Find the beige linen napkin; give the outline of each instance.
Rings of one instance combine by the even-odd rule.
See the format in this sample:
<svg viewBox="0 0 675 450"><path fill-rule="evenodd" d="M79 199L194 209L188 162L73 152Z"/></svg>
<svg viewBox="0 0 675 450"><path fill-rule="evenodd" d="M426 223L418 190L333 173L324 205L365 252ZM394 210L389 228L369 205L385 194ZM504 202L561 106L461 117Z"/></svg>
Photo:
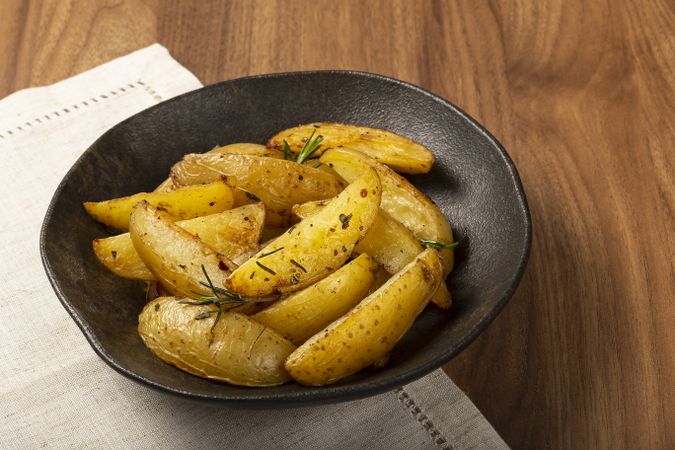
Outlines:
<svg viewBox="0 0 675 450"><path fill-rule="evenodd" d="M397 390L363 400L325 406L269 411L230 410L223 406L209 406L184 400L141 386L114 371L99 359L53 293L41 265L38 244L41 223L52 195L63 176L79 156L99 135L126 117L169 98L202 86L197 78L171 58L164 47L153 45L54 85L20 91L0 101L0 178L3 182L0 221L0 285L2 289L0 309L0 448L155 448L382 448L393 449L440 448L444 449L507 448L501 439L471 402L440 370Z"/></svg>

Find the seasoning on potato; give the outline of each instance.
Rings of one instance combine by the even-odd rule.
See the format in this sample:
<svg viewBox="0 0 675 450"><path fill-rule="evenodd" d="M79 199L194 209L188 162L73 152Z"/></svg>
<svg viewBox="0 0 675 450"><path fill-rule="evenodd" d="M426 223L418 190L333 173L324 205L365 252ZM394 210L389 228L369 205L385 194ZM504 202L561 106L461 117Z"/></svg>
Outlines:
<svg viewBox="0 0 675 450"><path fill-rule="evenodd" d="M356 246L354 250L358 254L366 253L370 255L391 274L398 272L425 249L420 241L413 236L413 233L381 209L368 232ZM303 203L293 207L293 214L302 219L312 216L325 207L327 200ZM448 309L452 303L452 298L443 281L430 301L441 309Z"/></svg>
<svg viewBox="0 0 675 450"><path fill-rule="evenodd" d="M442 280L442 266L437 252L432 249L427 249L385 283L382 287L366 298L348 313L315 335L293 352L286 361L285 368L297 382L307 385L325 385L335 383L341 379L377 362L387 355L409 328L424 308Z"/></svg>
<svg viewBox="0 0 675 450"><path fill-rule="evenodd" d="M357 305L367 294L375 278L375 273L379 266L371 257L364 253L332 274L303 290L296 292L252 316L258 321L271 327L297 345L301 344L313 335Z"/></svg>
<svg viewBox="0 0 675 450"><path fill-rule="evenodd" d="M232 292L245 296L254 297L297 291L323 278L336 270L348 260L356 244L365 235L375 219L380 206L381 190L379 178L374 170L365 170L363 175L348 186L330 202L326 206L322 211L311 217L296 224L232 273L225 282L225 287Z"/></svg>
<svg viewBox="0 0 675 450"><path fill-rule="evenodd" d="M444 276L452 270L453 262L453 251L451 247L454 241L451 228L442 212L430 199L416 188L408 181L388 167L356 150L345 148L335 148L324 153L320 159L323 163L328 164L343 178L349 182L360 177L364 170L371 168L377 171L383 188L381 208L411 231L418 239L438 243L444 267Z"/></svg>
<svg viewBox="0 0 675 450"><path fill-rule="evenodd" d="M230 260L236 260L241 256L257 251L263 229L265 214L265 209L261 202L218 213L178 222L175 224L197 237L207 245ZM118 276L133 279L152 281L157 280L138 255L128 232L106 238L94 240L92 245L94 252L101 263Z"/></svg>

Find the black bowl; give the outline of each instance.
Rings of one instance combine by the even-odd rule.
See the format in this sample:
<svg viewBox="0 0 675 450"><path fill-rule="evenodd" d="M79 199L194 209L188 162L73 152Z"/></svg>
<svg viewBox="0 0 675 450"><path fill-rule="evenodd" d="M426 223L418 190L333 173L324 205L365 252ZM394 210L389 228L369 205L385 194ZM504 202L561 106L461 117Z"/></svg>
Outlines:
<svg viewBox="0 0 675 450"><path fill-rule="evenodd" d="M225 402L229 405L278 407L321 402L336 402L368 396L401 386L441 366L467 346L497 315L514 291L524 271L530 248L531 226L526 200L514 165L501 145L467 114L446 101L422 89L400 81L366 73L331 71L264 75L223 82L191 92L148 109L116 125L97 140L75 163L54 194L43 224L40 247L45 270L57 295L97 353L112 367L128 377L155 388L191 398ZM81 202L89 200L102 200L152 189L165 178L170 167L186 153L204 151L218 145L236 142L263 142L280 129L315 121L354 123L386 129L409 137L428 147L438 159L430 174L411 177L412 182L430 196L447 216L461 244L456 254L456 267L447 280L456 302L448 313L429 306L392 353L386 369L366 370L329 387L306 387L293 383L271 388L245 388L209 381L183 372L162 362L147 350L137 334L137 317L145 302L142 283L117 278L98 263L90 247L93 239L107 234L103 227L87 216Z"/></svg>

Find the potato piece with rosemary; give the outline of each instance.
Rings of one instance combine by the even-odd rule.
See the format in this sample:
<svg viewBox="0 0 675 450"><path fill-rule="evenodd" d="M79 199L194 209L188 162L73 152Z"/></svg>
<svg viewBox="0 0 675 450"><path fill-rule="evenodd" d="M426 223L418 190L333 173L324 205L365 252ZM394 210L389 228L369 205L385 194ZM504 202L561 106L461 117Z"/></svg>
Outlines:
<svg viewBox="0 0 675 450"><path fill-rule="evenodd" d="M299 153L305 144L312 139L310 137L314 132L322 137L321 146L316 152L315 157L329 149L339 147L348 147L356 149L399 172L404 173L416 174L429 172L435 161L434 155L425 147L407 138L392 132L368 127L336 123L312 123L280 131L268 141L267 146L284 152L286 142L289 150L294 153Z"/></svg>
<svg viewBox="0 0 675 450"><path fill-rule="evenodd" d="M138 193L133 195L100 202L85 202L84 206L87 212L96 220L108 226L125 231L128 230L130 214L135 205L142 201L146 201L150 204L165 211L173 220L184 220L216 213L232 208L234 201L232 189L220 179L211 183L200 186L190 186L179 188L169 192Z"/></svg>
<svg viewBox="0 0 675 450"><path fill-rule="evenodd" d="M161 297L147 304L139 316L138 332L146 346L158 357L164 361L196 376L243 386L274 386L289 381L290 377L283 366L285 359L296 348L293 344L271 329L244 315L235 313L222 313L217 322L209 312L213 310L213 306L185 305L182 298L170 297ZM198 321L195 317L207 317Z"/></svg>
<svg viewBox="0 0 675 450"><path fill-rule="evenodd" d="M442 266L437 251L428 248L399 272L393 276L379 289L366 298L352 310L312 337L290 355L285 364L286 369L297 382L307 385L324 385L334 383L343 378L377 362L387 355L406 332L426 305L442 279Z"/></svg>
<svg viewBox="0 0 675 450"><path fill-rule="evenodd" d="M263 203L255 203L219 213L187 220L176 222L178 226L193 234L217 252L234 261L242 255L250 255L257 252L265 219L265 209ZM132 242L129 233L93 240L93 251L101 263L118 276L133 279L152 281L156 279L141 259Z"/></svg>
<svg viewBox="0 0 675 450"><path fill-rule="evenodd" d="M230 186L243 190L252 201L262 201L266 206L268 224L274 226L286 226L290 224L291 208L294 204L315 200L333 197L342 190L342 182L331 173L287 160L247 155L225 154L191 154L172 167L171 174L175 184L183 186L206 183L222 177ZM238 201L246 201L239 194Z"/></svg>
<svg viewBox="0 0 675 450"><path fill-rule="evenodd" d="M208 289L202 284L206 281L204 271L210 276L215 286L222 287L225 279L235 267L234 263L205 244L200 239L174 223L166 213L152 206L146 201L142 201L133 209L130 222L130 237L137 252L143 262L165 289L172 294L194 298L208 294Z"/></svg>
<svg viewBox="0 0 675 450"><path fill-rule="evenodd" d="M368 293L379 265L367 254L361 254L360 256L318 282L279 301L253 316L259 322L272 328L295 344L300 345L313 335L346 313L360 302Z"/></svg>
<svg viewBox="0 0 675 450"><path fill-rule="evenodd" d="M455 245L451 228L446 218L437 206L426 196L405 179L386 166L356 150L344 148L335 148L324 153L321 157L321 161L331 167L343 178L348 182L360 177L363 172L370 168L375 169L380 178L383 190L381 208L394 219L399 222L412 232L415 237L426 246L436 248L440 253L444 269L444 275L448 274L452 269L454 262L453 248Z"/></svg>
<svg viewBox="0 0 675 450"><path fill-rule="evenodd" d="M380 209L376 218L368 232L356 246L354 250L358 254L366 253L370 255L391 274L398 272L425 249L407 228ZM324 208L328 201L320 200L293 206L293 214L302 219L312 216ZM431 299L432 303L442 309L449 309L452 299L446 285L443 281Z"/></svg>
<svg viewBox="0 0 675 450"><path fill-rule="evenodd" d="M229 276L225 283L226 288L233 292L249 297L255 297L297 291L316 282L341 267L351 255L355 245L365 235L375 219L378 211L381 197L381 186L376 172L370 169L363 172L362 176L349 185L317 214L295 225L260 251L255 257L244 263Z"/></svg>

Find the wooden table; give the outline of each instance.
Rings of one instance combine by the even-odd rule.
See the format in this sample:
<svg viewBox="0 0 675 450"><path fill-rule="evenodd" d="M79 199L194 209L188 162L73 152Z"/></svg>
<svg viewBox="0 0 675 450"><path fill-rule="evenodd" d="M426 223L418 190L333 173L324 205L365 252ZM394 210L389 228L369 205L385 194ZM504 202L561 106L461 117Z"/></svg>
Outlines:
<svg viewBox="0 0 675 450"><path fill-rule="evenodd" d="M528 269L515 297L487 331L445 369L514 448L675 448L675 186L675 2L668 0L646 2L559 0L545 2L452 0L446 1L199 1L104 1L92 2L3 0L0 17L0 97L22 88L55 82L154 42L162 44L205 83L259 73L316 69L352 69L376 72L418 84L454 102L486 126L506 146L518 166L529 200L534 228L533 247Z"/></svg>

